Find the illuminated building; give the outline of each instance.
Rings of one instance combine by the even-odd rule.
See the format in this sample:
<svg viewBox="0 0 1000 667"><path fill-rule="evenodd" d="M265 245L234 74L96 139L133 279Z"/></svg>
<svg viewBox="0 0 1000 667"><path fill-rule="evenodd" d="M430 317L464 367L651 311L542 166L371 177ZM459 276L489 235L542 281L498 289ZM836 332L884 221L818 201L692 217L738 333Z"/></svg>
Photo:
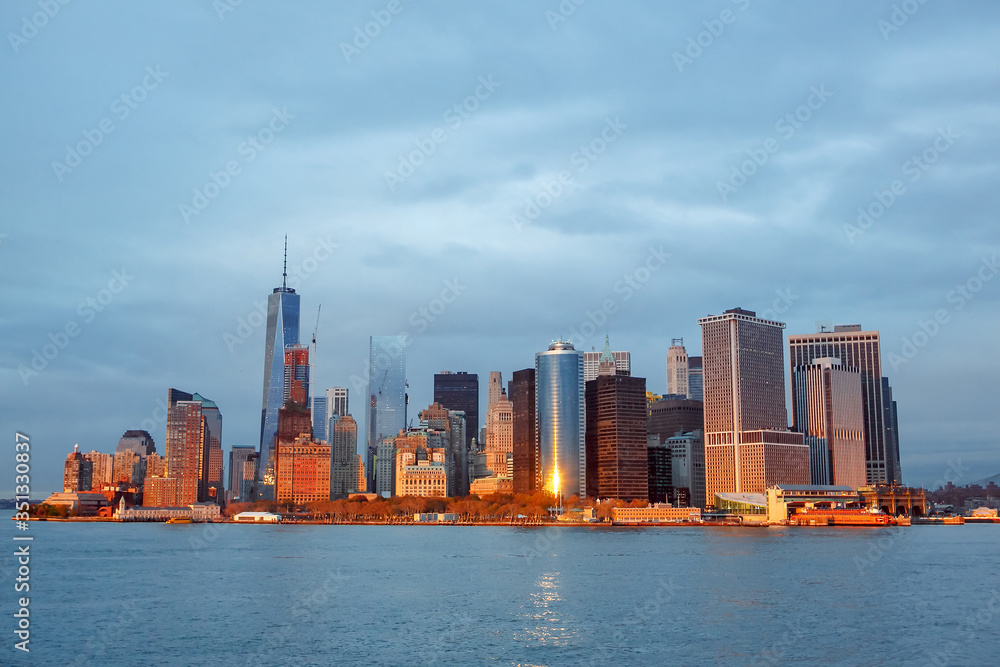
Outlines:
<svg viewBox="0 0 1000 667"><path fill-rule="evenodd" d="M668 349L666 365L666 393L679 396L690 397L689 386L689 359L682 338L672 339L670 348Z"/></svg>
<svg viewBox="0 0 1000 667"><path fill-rule="evenodd" d="M494 405L500 398L503 391L502 374L498 371L492 371L489 373L488 388L488 400L487 407L488 409Z"/></svg>
<svg viewBox="0 0 1000 667"><path fill-rule="evenodd" d="M112 455L95 450L84 454L84 458L91 462L92 466L92 477L91 488L94 490L102 490L105 485L113 483L113 459Z"/></svg>
<svg viewBox="0 0 1000 667"><path fill-rule="evenodd" d="M485 448L488 469L497 476L507 476L507 457L513 453L513 407L505 392L501 389L501 394L488 410L486 423L487 437Z"/></svg>
<svg viewBox="0 0 1000 667"><path fill-rule="evenodd" d="M706 496L714 501L716 493L763 493L767 487L777 484L807 484L809 480L809 452L801 434L787 430L783 353L783 323L757 318L754 312L736 308L717 316L710 316L697 320L702 327L703 347Z"/></svg>
<svg viewBox="0 0 1000 667"><path fill-rule="evenodd" d="M811 468L811 484L816 485L840 485L857 489L866 485L866 467L861 373L856 369L843 366L837 358L816 358L809 364L793 368L795 429L803 433L810 450Z"/></svg>
<svg viewBox="0 0 1000 667"><path fill-rule="evenodd" d="M309 350L306 345L287 345L284 352L283 387L283 407L291 403L305 406L309 403L310 389L309 366Z"/></svg>
<svg viewBox="0 0 1000 667"><path fill-rule="evenodd" d="M268 298L263 387L261 428L259 453L257 497L267 500L274 500L273 478L274 474L272 449L278 426L278 413L285 403L285 385L284 352L287 346L299 344L299 322L300 298L293 289L287 287L287 236L285 246L285 268L281 287L275 288Z"/></svg>
<svg viewBox="0 0 1000 667"><path fill-rule="evenodd" d="M177 479L177 501L171 505L186 505L216 497L222 488L221 475L221 439L222 421L221 414L215 403L197 394L191 394L171 388L168 392L168 407L166 437L166 456L165 477Z"/></svg>
<svg viewBox="0 0 1000 667"><path fill-rule="evenodd" d="M357 492L362 493L366 493L367 491L365 470L363 457L360 454L356 455L357 465Z"/></svg>
<svg viewBox="0 0 1000 667"><path fill-rule="evenodd" d="M74 445L74 451L67 456L64 465L63 493L72 493L89 492L92 487L93 464L80 453L78 445Z"/></svg>
<svg viewBox="0 0 1000 667"><path fill-rule="evenodd" d="M860 325L837 325L832 332L822 331L814 334L794 335L789 336L790 369L811 364L814 359L830 357L839 359L844 366L858 369L861 375L864 428L866 452L866 475L868 484L902 484L899 461L898 442L898 430L887 436L887 426L895 426L886 424L886 404L891 405L891 397L887 400L883 387L888 381L883 381L880 356L880 339L878 331L862 331ZM797 393L796 378L792 377L792 395ZM799 423L797 416L793 413L793 423Z"/></svg>
<svg viewBox="0 0 1000 667"><path fill-rule="evenodd" d="M541 477L544 490L562 498L584 494L586 489L585 417L583 353L574 349L572 343L559 341L550 344L547 351L535 354L536 406L536 421L539 441Z"/></svg>
<svg viewBox="0 0 1000 667"><path fill-rule="evenodd" d="M279 436L277 443L276 466L276 502L301 504L329 499L330 488L330 445L312 439L308 430L289 443Z"/></svg>

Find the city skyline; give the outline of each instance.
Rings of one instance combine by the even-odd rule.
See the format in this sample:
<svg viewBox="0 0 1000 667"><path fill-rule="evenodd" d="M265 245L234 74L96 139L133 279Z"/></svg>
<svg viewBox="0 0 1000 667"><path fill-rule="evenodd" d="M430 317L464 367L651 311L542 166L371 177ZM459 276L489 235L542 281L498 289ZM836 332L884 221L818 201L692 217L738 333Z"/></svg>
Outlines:
<svg viewBox="0 0 1000 667"><path fill-rule="evenodd" d="M432 403L431 376L444 368L509 372L527 367L549 340L576 333L578 350L599 349L607 331L651 391L663 393L664 357L671 338L698 341L697 318L737 304L784 321L787 334L809 334L822 325L862 323L881 332L884 365L899 412L901 466L906 484L977 480L1000 471L992 378L1000 371L990 335L997 327L992 171L996 145L991 58L971 58L948 44L988 55L997 49L982 28L998 8L926 4L897 31L882 32L891 4L731 8L738 21L694 57L684 54L719 8L639 4L631 12L589 3L552 25L543 6L486 4L476 16L410 4L381 35L348 61L340 47L371 19L370 8L314 5L285 12L244 4L221 18L208 6L144 7L125 14L110 6L66 7L26 43L7 51L4 88L19 92L19 122L2 130L9 148L0 248L11 315L3 320L4 418L37 441L36 481L44 488L59 487L58 463L74 445L110 453L124 429L148 429L163 452L166 387L198 388L226 413L225 446L258 443L267 296L279 280L283 235L288 234L288 286L301 295L302 341L322 303L315 387L349 386L356 420L364 407L368 336L406 332L412 409ZM26 10L9 5L0 21L16 33ZM440 31L472 37L419 48ZM512 53L506 31L515 31L525 48ZM401 67L401 54L421 53ZM537 52L556 56L539 66Z"/></svg>

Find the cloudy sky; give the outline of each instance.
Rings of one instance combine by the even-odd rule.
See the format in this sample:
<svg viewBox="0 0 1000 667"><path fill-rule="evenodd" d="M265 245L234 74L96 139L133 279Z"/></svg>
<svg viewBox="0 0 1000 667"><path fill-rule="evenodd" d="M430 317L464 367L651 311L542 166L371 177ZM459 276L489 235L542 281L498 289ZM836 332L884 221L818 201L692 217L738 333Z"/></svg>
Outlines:
<svg viewBox="0 0 1000 667"><path fill-rule="evenodd" d="M768 3L746 0L693 3L629 2L302 2L50 3L20 0L0 6L0 76L7 120L2 127L2 416L12 462L15 430L32 436L32 491L40 498L61 486L62 462L74 444L111 453L124 430L150 424L162 453L165 421L156 418L169 386L200 393L218 402L224 418L224 446L258 443L264 336L256 308L281 281L282 239L287 234L291 284L302 296L302 337L310 338L321 303L315 382L321 386L350 385L353 412L364 404L351 379L364 373L369 335L407 333L411 414L432 401L432 374L447 369L509 376L560 335L600 350L606 331L654 392L665 390L665 354L671 338L683 337L691 355L701 351L697 318L739 305L787 322L787 333L812 333L820 323L857 323L882 332L884 366L898 398L904 481L925 486L950 478L964 484L1000 471L996 377L1000 376L997 253L1000 7L984 2ZM0 495L11 496L13 478L5 476Z"/></svg>

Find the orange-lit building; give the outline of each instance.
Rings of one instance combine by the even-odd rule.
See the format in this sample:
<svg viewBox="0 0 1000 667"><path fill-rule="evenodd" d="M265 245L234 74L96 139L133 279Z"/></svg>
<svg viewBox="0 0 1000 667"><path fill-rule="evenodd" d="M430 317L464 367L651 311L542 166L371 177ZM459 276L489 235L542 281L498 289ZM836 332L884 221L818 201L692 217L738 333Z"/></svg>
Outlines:
<svg viewBox="0 0 1000 667"><path fill-rule="evenodd" d="M312 440L308 432L304 432L291 442L284 441L279 437L276 455L276 502L290 502L299 504L329 499L330 479L330 448L329 444Z"/></svg>
<svg viewBox="0 0 1000 667"><path fill-rule="evenodd" d="M735 307L721 315L701 318L703 357L706 499L711 503L718 493L764 493L767 488L779 484L810 484L809 450L801 433L788 431L785 393L783 323L759 318L751 311Z"/></svg>

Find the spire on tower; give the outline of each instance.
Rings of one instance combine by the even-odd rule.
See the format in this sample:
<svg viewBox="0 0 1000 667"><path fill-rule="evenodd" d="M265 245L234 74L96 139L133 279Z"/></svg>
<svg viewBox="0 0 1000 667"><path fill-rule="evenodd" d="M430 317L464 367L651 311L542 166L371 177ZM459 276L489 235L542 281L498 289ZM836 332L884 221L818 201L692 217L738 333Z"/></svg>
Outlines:
<svg viewBox="0 0 1000 667"><path fill-rule="evenodd" d="M287 277L287 233L284 240L284 252L283 275L283 281L282 288L283 290L287 288L287 283L286 285Z"/></svg>

